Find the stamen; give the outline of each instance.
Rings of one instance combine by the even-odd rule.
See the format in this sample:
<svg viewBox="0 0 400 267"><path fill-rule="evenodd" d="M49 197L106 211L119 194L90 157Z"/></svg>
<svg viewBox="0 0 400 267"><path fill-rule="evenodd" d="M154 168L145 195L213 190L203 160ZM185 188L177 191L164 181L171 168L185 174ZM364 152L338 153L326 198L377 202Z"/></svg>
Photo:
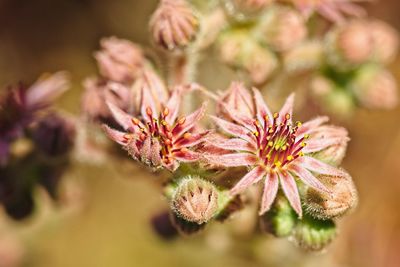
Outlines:
<svg viewBox="0 0 400 267"><path fill-rule="evenodd" d="M152 111L150 107L147 107L146 110L146 114L151 117L153 112Z"/></svg>
<svg viewBox="0 0 400 267"><path fill-rule="evenodd" d="M136 118L132 118L131 120L132 122L135 126L139 125L140 121Z"/></svg>
<svg viewBox="0 0 400 267"><path fill-rule="evenodd" d="M168 108L165 108L163 112L164 117L168 116L170 111L169 110Z"/></svg>
<svg viewBox="0 0 400 267"><path fill-rule="evenodd" d="M185 123L186 119L186 117L183 117L178 120L178 124L182 125L183 124Z"/></svg>
<svg viewBox="0 0 400 267"><path fill-rule="evenodd" d="M186 132L183 136L183 138L188 139L192 137L192 134L188 132Z"/></svg>

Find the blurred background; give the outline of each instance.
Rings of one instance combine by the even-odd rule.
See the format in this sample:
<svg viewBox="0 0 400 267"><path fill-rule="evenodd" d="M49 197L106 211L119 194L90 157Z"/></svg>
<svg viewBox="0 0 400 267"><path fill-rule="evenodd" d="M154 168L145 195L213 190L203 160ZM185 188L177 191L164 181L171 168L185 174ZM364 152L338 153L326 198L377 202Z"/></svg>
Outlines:
<svg viewBox="0 0 400 267"><path fill-rule="evenodd" d="M400 156L400 108L390 111L374 111L358 110L352 120L336 122L349 129L351 140L344 166L352 175L359 190L360 200L358 209L340 222L340 235L326 253L308 254L300 251L285 240L276 240L265 235L255 240L249 240L239 235L233 238L225 228L235 227L229 221L227 227L215 223L207 230L208 234L165 242L155 235L151 228L150 218L166 206L154 182L154 178L135 166L126 167L112 161L101 167L76 164L69 170L67 176L78 181L85 191L72 196L83 203L80 212L69 216L55 216L51 221L39 219L53 212L50 204L39 207L39 211L34 217L22 222L12 222L0 214L0 267L5 266L5 259L24 255L21 266L50 266L54 267L81 266L209 266L382 266L400 266L400 209ZM145 45L150 45L148 35L148 19L157 5L157 0L37 0L33 1L15 0L0 0L0 88L22 81L29 84L44 72L52 72L65 69L71 73L73 87L59 102L60 107L78 115L83 78L98 73L92 52L98 49L100 38L113 35ZM216 66L212 60L206 60L201 66L199 81L213 89L227 88L230 73L222 66ZM396 0L380 0L368 5L369 15L385 20L400 30L400 2ZM391 65L391 69L400 82L400 57ZM223 79L215 79L215 73L226 73Z"/></svg>

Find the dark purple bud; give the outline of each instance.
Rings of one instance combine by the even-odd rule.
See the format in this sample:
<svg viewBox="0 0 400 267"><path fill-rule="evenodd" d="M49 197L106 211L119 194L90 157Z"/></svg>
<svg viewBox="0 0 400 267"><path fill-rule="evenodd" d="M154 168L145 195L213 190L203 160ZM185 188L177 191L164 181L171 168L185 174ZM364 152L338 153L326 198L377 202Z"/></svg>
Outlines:
<svg viewBox="0 0 400 267"><path fill-rule="evenodd" d="M178 233L171 220L170 213L171 212L167 211L156 215L151 219L151 224L154 231L162 238L166 240L170 240L176 237L177 237Z"/></svg>

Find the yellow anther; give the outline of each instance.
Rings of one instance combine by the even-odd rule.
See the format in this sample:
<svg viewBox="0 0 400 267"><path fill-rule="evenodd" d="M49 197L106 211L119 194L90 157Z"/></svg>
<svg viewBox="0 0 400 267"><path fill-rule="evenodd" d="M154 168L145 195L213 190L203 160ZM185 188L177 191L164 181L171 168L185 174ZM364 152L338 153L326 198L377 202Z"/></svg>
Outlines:
<svg viewBox="0 0 400 267"><path fill-rule="evenodd" d="M309 134L305 134L304 137L304 139L307 139L311 136Z"/></svg>
<svg viewBox="0 0 400 267"><path fill-rule="evenodd" d="M287 155L287 160L290 161L291 161L295 158L291 155L289 155L288 157Z"/></svg>
<svg viewBox="0 0 400 267"><path fill-rule="evenodd" d="M285 116L285 117L288 121L290 118L290 114L288 112Z"/></svg>
<svg viewBox="0 0 400 267"><path fill-rule="evenodd" d="M296 122L297 127L301 127L302 125L303 124L299 121Z"/></svg>
<svg viewBox="0 0 400 267"><path fill-rule="evenodd" d="M268 146L272 147L273 146L273 142L271 141L269 141L268 144Z"/></svg>
<svg viewBox="0 0 400 267"><path fill-rule="evenodd" d="M287 148L287 146L285 144L283 147L282 145L282 149L284 152Z"/></svg>
<svg viewBox="0 0 400 267"><path fill-rule="evenodd" d="M150 107L147 107L146 109L146 113L148 116L152 116L152 112L153 113Z"/></svg>
<svg viewBox="0 0 400 267"><path fill-rule="evenodd" d="M165 116L168 116L169 114L169 109L167 108L165 108L163 112L164 117Z"/></svg>
<svg viewBox="0 0 400 267"><path fill-rule="evenodd" d="M306 145L305 141L304 143L303 141L301 144L301 147L305 147Z"/></svg>
<svg viewBox="0 0 400 267"><path fill-rule="evenodd" d="M254 136L258 137L259 136L259 132L258 131L254 131L253 134Z"/></svg>
<svg viewBox="0 0 400 267"><path fill-rule="evenodd" d="M276 167L281 167L282 165L283 164L279 161L275 162L275 164Z"/></svg>
<svg viewBox="0 0 400 267"><path fill-rule="evenodd" d="M279 114L278 113L274 113L273 116L275 119L278 118Z"/></svg>
<svg viewBox="0 0 400 267"><path fill-rule="evenodd" d="M132 118L131 120L134 125L137 125L141 122L136 118Z"/></svg>
<svg viewBox="0 0 400 267"><path fill-rule="evenodd" d="M302 151L297 154L301 157L304 156L304 153Z"/></svg>
<svg viewBox="0 0 400 267"><path fill-rule="evenodd" d="M268 115L265 115L264 118L265 121L268 121L269 119Z"/></svg>
<svg viewBox="0 0 400 267"><path fill-rule="evenodd" d="M272 128L267 132L272 133L274 132Z"/></svg>
<svg viewBox="0 0 400 267"><path fill-rule="evenodd" d="M275 150L279 150L280 149L280 145L278 144L276 145L275 146Z"/></svg>
<svg viewBox="0 0 400 267"><path fill-rule="evenodd" d="M255 126L260 127L260 124L258 120L255 120L254 123Z"/></svg>
<svg viewBox="0 0 400 267"><path fill-rule="evenodd" d="M162 120L161 123L164 127L165 126L167 125L167 122L164 120Z"/></svg>
<svg viewBox="0 0 400 267"><path fill-rule="evenodd" d="M182 136L186 139L188 139L193 135L191 133L187 132Z"/></svg>

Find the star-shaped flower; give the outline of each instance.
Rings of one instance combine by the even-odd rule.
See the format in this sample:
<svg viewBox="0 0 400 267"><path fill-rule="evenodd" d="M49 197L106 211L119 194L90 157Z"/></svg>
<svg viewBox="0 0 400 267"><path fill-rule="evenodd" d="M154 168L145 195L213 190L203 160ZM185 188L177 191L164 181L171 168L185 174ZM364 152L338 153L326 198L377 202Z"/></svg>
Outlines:
<svg viewBox="0 0 400 267"><path fill-rule="evenodd" d="M197 110L190 115L178 118L179 108L182 96L182 88L177 88L173 90L169 98L165 103L161 102L161 109L151 91L144 86L141 91L142 99L140 107L140 115L135 117L125 112L112 103L108 102L108 106L115 120L125 131L123 132L112 129L105 125L104 129L110 138L123 146L134 159L156 169L161 168L165 168L171 171L176 170L181 162L192 162L200 159L200 155L194 151L194 147L202 142L207 132L198 132L193 129L204 114L205 108L205 103Z"/></svg>
<svg viewBox="0 0 400 267"><path fill-rule="evenodd" d="M347 131L342 128L323 124L329 119L325 117L318 117L303 124L299 122L292 123L292 112L294 100L294 94L290 95L279 113L272 114L263 99L261 94L257 89L253 89L255 113L251 117L236 111L231 105L227 105L225 110L231 117L226 120L212 115L212 118L222 131L226 133L226 137L215 136L208 138L208 142L216 147L225 149L226 153L216 155L212 153L207 154L206 157L210 163L226 167L243 166L248 166L250 170L231 190L232 195L238 194L259 181L264 180L264 187L260 211L260 215L269 210L278 192L279 184L290 203L299 216L302 216L302 208L296 180L298 178L307 185L322 191L330 192L317 178L314 174L341 175L342 171L313 157L313 153L324 150L333 145L348 142Z"/></svg>

